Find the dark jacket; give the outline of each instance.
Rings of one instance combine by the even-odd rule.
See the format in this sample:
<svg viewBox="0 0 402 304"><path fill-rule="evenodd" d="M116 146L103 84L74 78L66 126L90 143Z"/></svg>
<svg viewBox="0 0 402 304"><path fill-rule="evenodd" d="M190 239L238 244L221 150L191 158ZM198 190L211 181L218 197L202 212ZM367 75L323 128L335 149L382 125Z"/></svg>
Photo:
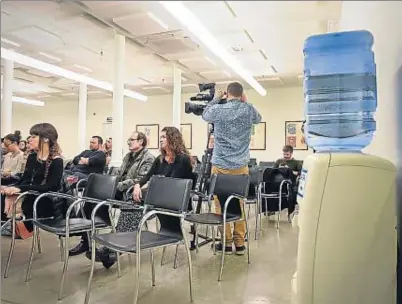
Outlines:
<svg viewBox="0 0 402 304"><path fill-rule="evenodd" d="M89 175L91 173L98 173L102 174L105 166L106 164L106 155L103 151L97 150L96 151L90 150L86 150L84 151L74 158L73 162L74 166L71 171L74 172L78 172ZM90 159L89 160L88 165L84 165L78 164L80 160L81 157Z"/></svg>
<svg viewBox="0 0 402 304"><path fill-rule="evenodd" d="M138 182L141 187L145 184L150 180L152 176L157 175L161 175L167 177L179 178L186 179L190 179L194 180L193 168L192 167L190 157L184 154L180 154L175 157L175 161L171 164L170 164L164 159L162 155L158 156L154 161L151 168L145 176Z"/></svg>

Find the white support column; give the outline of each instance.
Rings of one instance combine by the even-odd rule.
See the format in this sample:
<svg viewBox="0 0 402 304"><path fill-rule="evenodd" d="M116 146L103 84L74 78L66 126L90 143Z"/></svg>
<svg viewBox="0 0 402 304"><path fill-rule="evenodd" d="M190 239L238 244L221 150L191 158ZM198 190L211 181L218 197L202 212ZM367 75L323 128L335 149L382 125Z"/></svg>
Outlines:
<svg viewBox="0 0 402 304"><path fill-rule="evenodd" d="M4 70L3 81L2 85L3 91L1 103L1 135L3 136L12 133L12 113L13 105L12 107L13 85L14 62L9 60L4 59Z"/></svg>
<svg viewBox="0 0 402 304"><path fill-rule="evenodd" d="M86 137L87 111L87 84L83 83L80 83L79 96L78 122L78 143L79 151L83 151L86 150L87 144L86 139L87 141Z"/></svg>
<svg viewBox="0 0 402 304"><path fill-rule="evenodd" d="M112 130L113 136L112 158L110 166L118 167L122 164L123 150L123 136L124 114L123 110L124 104L124 93L125 71L125 36L115 33L114 60L114 69L113 92L113 115Z"/></svg>
<svg viewBox="0 0 402 304"><path fill-rule="evenodd" d="M373 141L367 148L365 152L383 157L397 163L397 155L401 153L401 149L397 147L398 140L402 137L402 128L398 127L398 103L402 102L400 95L398 97L398 86L401 86L401 79L398 80L398 72L402 66L402 2L398 1L344 1L342 4L341 31L366 29L370 31L374 37L374 46L375 58L377 65L377 74L378 108L376 113L377 129ZM401 113L399 113L399 120L401 116Z"/></svg>
<svg viewBox="0 0 402 304"><path fill-rule="evenodd" d="M174 71L173 72L174 76L173 79L174 83L173 98L173 102L172 106L173 110L173 126L174 126L180 130L181 118L181 89L182 73L180 69L179 70L175 64L173 67Z"/></svg>

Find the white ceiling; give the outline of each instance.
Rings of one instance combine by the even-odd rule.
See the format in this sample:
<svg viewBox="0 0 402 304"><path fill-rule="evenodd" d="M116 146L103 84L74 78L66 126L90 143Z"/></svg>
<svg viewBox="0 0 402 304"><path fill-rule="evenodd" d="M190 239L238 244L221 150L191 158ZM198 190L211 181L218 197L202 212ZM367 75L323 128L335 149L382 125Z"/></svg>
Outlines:
<svg viewBox="0 0 402 304"><path fill-rule="evenodd" d="M100 80L113 81L113 46L115 29L126 36L126 87L147 95L162 94L173 92L173 62L183 70L183 92L196 92L198 82L216 82L224 84L239 79L239 75L231 75L230 70L193 37L183 30L162 6L156 1L1 1L1 37L18 43L20 48L2 41L1 46L18 52ZM195 14L226 49L267 88L300 84L300 76L303 68L303 42L309 35L335 30L340 17L341 1L186 1L185 5ZM15 77L19 79L15 87L18 95L44 99L56 96L64 98L77 98L78 84L40 71L16 65ZM90 96L103 98L111 95L96 88L89 88ZM154 20L159 19L163 24Z"/></svg>

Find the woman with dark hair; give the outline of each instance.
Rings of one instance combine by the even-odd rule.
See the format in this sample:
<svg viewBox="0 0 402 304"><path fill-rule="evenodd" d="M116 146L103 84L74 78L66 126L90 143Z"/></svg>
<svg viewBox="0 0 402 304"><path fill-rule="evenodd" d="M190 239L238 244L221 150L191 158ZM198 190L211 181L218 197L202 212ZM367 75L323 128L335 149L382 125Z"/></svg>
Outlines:
<svg viewBox="0 0 402 304"><path fill-rule="evenodd" d="M189 153L185 146L181 132L175 127L164 127L161 132L160 139L160 149L161 155L156 158L146 176L145 176L134 186L133 197L134 201L140 202L142 198L142 193L141 188L150 180L153 175L162 175L166 177L170 177L186 179L193 179L194 177L193 170Z"/></svg>
<svg viewBox="0 0 402 304"><path fill-rule="evenodd" d="M19 149L24 153L27 149L27 141L25 140L21 140L19 144Z"/></svg>
<svg viewBox="0 0 402 304"><path fill-rule="evenodd" d="M16 131L12 134L9 134L4 137L4 145L7 152L8 153L4 156L4 160L1 169L1 185L9 185L14 183L18 181L18 174L21 174L23 171L23 152L19 149L19 145L21 137L20 135L20 131Z"/></svg>
<svg viewBox="0 0 402 304"><path fill-rule="evenodd" d="M63 161L60 155L60 149L58 143L58 134L54 126L48 123L41 123L33 126L30 131L31 136L30 143L31 149L36 150L28 156L26 167L21 180L17 186L2 188L2 205L3 205L4 194L9 197L16 196L21 193L32 190L40 193L53 192L57 192L60 186L63 172ZM38 206L38 217L62 217L60 205L55 203L49 198L44 198ZM28 219L33 217L33 206L36 196L29 195L23 199L21 207L24 215ZM32 222L28 221L26 222L19 222L18 230L27 237L32 235L33 227Z"/></svg>

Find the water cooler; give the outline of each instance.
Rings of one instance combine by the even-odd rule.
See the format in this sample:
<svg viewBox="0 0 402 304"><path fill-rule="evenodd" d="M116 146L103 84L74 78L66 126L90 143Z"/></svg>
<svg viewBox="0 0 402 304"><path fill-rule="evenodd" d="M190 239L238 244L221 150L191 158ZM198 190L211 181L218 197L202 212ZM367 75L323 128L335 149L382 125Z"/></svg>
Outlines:
<svg viewBox="0 0 402 304"><path fill-rule="evenodd" d="M374 55L371 51L372 37L370 33L362 31L330 34L315 36L305 42L305 57L312 61L305 60L305 89L307 127L305 133L309 146L314 147L318 152L305 158L299 184L298 194L299 212L298 218L299 236L297 263L297 270L292 282L294 304L396 304L396 259L397 255L396 204L396 166L388 160L372 155L365 154L360 151L370 143L375 130L374 113L376 109L376 95ZM358 55L355 60L351 60L354 53ZM318 48L317 57L313 54ZM352 47L359 49L356 53Z"/></svg>

